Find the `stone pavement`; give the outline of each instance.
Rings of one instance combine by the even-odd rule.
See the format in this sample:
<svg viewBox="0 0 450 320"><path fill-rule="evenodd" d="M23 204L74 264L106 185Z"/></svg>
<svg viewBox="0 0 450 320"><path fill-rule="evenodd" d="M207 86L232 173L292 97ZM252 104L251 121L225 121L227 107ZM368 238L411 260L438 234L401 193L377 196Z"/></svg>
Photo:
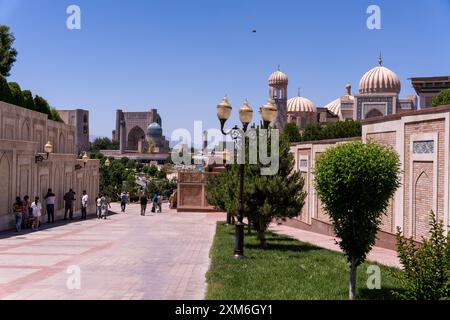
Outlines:
<svg viewBox="0 0 450 320"><path fill-rule="evenodd" d="M335 251L342 252L338 245L336 243L335 237L319 234L283 225L272 224L269 229L273 232L291 237L300 241L312 244L326 249ZM399 268L401 268L401 265L397 255L396 251L391 250L377 247L374 247L368 256L367 260L372 261L388 266Z"/></svg>
<svg viewBox="0 0 450 320"><path fill-rule="evenodd" d="M224 214L185 213L179 214L165 206L162 213L152 213L142 218L139 205L129 205L126 213L111 215L108 220L89 219L85 221L77 220L71 223L59 223L52 227L44 228L37 232L7 233L0 233L0 299L42 299L46 300L61 299L67 300L74 299L86 300L99 299L203 299L206 287L205 274L209 268L209 252L215 232L217 219L224 219ZM113 204L113 211L120 212L119 204ZM79 278L80 289L76 289Z"/></svg>

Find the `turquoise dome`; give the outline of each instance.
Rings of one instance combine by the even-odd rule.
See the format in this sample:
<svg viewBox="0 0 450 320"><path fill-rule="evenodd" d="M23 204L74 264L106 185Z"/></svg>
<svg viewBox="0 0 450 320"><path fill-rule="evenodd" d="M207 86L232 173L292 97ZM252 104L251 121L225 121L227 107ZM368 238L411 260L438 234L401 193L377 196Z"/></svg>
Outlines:
<svg viewBox="0 0 450 320"><path fill-rule="evenodd" d="M155 122L155 123L150 124L147 129L147 135L151 137L161 137L162 135L162 128L159 124Z"/></svg>

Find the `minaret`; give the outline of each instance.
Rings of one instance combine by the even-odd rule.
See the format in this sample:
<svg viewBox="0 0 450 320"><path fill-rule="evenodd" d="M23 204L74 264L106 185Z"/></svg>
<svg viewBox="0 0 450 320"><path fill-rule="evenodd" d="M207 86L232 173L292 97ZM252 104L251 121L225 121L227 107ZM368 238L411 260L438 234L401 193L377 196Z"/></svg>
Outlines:
<svg viewBox="0 0 450 320"><path fill-rule="evenodd" d="M269 98L272 98L274 100L277 107L277 118L274 124L277 129L283 130L287 122L287 94L288 78L286 74L281 71L278 65L278 70L273 73L269 78L268 85L269 83Z"/></svg>

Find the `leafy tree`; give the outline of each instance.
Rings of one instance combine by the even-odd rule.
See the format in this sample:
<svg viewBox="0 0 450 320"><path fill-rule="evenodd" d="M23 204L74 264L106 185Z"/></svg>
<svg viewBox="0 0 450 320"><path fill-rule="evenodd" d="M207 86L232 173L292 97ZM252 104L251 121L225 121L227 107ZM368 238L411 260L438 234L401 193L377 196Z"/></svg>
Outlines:
<svg viewBox="0 0 450 320"><path fill-rule="evenodd" d="M10 88L6 80L3 76L0 75L0 101L6 102L9 103L13 103L13 96L12 96Z"/></svg>
<svg viewBox="0 0 450 320"><path fill-rule="evenodd" d="M8 83L12 97L12 103L18 106L25 107L25 99L22 91L18 83L13 82L9 82L11 83Z"/></svg>
<svg viewBox="0 0 450 320"><path fill-rule="evenodd" d="M293 156L290 152L290 146L287 136L280 136L279 153L279 170L273 175L261 175L261 169L268 166L260 164L246 164L244 174L244 195L243 199L244 213L247 216L255 230L258 231L258 238L262 247L266 246L265 233L270 223L275 219L283 219L298 216L304 203L306 193L302 191L304 184L303 180L298 172L294 172L294 160ZM207 197L211 204L215 205L220 209L228 213L235 212L238 200L239 178L239 164L227 166L225 171L208 183L207 191ZM268 143L267 150L272 153L269 138ZM257 136L260 136L257 129ZM248 147L246 151L248 154Z"/></svg>
<svg viewBox="0 0 450 320"><path fill-rule="evenodd" d="M91 144L91 151L108 150L118 150L119 148L119 146L117 142L114 142L109 139L110 138L104 137L100 137L102 138L96 138Z"/></svg>
<svg viewBox="0 0 450 320"><path fill-rule="evenodd" d="M341 121L333 123L329 123L322 125L317 123L313 123L306 126L302 134L302 141L309 141L341 138L356 137L361 136L362 129L360 121L349 120L351 121Z"/></svg>
<svg viewBox="0 0 450 320"><path fill-rule="evenodd" d="M25 90L21 93L23 93L24 100L24 104L23 106L27 109L37 111L37 109L34 101L32 92L28 90Z"/></svg>
<svg viewBox="0 0 450 320"><path fill-rule="evenodd" d="M50 110L49 119L60 122L63 122L62 118L61 118L59 113L55 108L51 107L50 106Z"/></svg>
<svg viewBox="0 0 450 320"><path fill-rule="evenodd" d="M36 109L36 111L49 115L51 114L50 106L47 101L43 98L37 95L34 98L34 102Z"/></svg>
<svg viewBox="0 0 450 320"><path fill-rule="evenodd" d="M450 299L450 233L445 235L443 223L437 221L435 215L432 211L430 214L430 239L423 239L423 243L418 247L411 237L409 240L404 238L400 228L397 228L397 248L399 259L403 266L403 271L401 274L401 280L405 291L397 293L401 298L409 300L427 300Z"/></svg>
<svg viewBox="0 0 450 320"><path fill-rule="evenodd" d="M283 132L284 134L291 143L296 142L298 142L302 140L302 136L300 133L299 129L296 124L292 122L287 124L286 125Z"/></svg>
<svg viewBox="0 0 450 320"><path fill-rule="evenodd" d="M438 96L437 96L433 99L432 104L434 107L444 105L450 105L450 89L448 89L440 92Z"/></svg>
<svg viewBox="0 0 450 320"><path fill-rule="evenodd" d="M158 172L158 168L154 165L149 165L151 166L146 166L144 172L150 176L153 177L155 177Z"/></svg>
<svg viewBox="0 0 450 320"><path fill-rule="evenodd" d="M10 28L4 25L0 25L0 75L7 77L10 75L10 71L13 65L16 61L17 54L17 50L12 47L15 40L14 35L10 32Z"/></svg>
<svg viewBox="0 0 450 320"><path fill-rule="evenodd" d="M400 184L399 174L400 170L399 156L392 150L386 147L372 143L352 142L339 145L329 149L318 157L315 166L315 186L319 197L332 222L335 233L339 239L338 244L347 257L350 267L349 295L350 299L355 299L356 292L356 277L357 267L364 261L374 244L381 220L391 198Z"/></svg>

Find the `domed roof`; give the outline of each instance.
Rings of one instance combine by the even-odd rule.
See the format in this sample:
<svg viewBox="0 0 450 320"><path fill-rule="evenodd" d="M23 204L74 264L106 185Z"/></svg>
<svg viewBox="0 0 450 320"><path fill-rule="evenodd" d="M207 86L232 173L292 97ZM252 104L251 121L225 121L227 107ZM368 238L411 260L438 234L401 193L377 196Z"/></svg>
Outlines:
<svg viewBox="0 0 450 320"><path fill-rule="evenodd" d="M159 124L155 122L155 123L150 124L147 129L147 135L150 136L156 137L157 136L162 136L162 128Z"/></svg>
<svg viewBox="0 0 450 320"><path fill-rule="evenodd" d="M342 102L353 102L354 98L351 94L351 88L350 84L346 84L346 93L347 94L342 97L336 99L331 102L324 107L325 108L335 115L341 116L341 108Z"/></svg>
<svg viewBox="0 0 450 320"><path fill-rule="evenodd" d="M308 99L303 97L298 96L287 101L287 111L288 113L293 112L317 112L317 109L314 103Z"/></svg>
<svg viewBox="0 0 450 320"><path fill-rule="evenodd" d="M399 77L392 71L382 65L381 55L379 61L379 66L376 67L368 71L361 79L359 86L359 94L368 93L400 93L401 89L401 85Z"/></svg>
<svg viewBox="0 0 450 320"><path fill-rule="evenodd" d="M288 85L288 76L284 73L278 69L278 70L271 74L268 80L269 85L271 86L284 85Z"/></svg>

